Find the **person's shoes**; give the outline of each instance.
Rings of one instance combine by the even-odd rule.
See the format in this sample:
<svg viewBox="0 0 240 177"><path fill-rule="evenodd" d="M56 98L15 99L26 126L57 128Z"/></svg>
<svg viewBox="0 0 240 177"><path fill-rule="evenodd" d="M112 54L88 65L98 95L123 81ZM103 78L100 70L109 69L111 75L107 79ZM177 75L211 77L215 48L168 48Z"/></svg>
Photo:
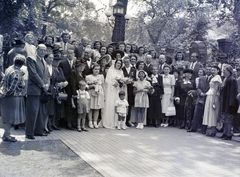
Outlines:
<svg viewBox="0 0 240 177"><path fill-rule="evenodd" d="M183 125L178 128L180 129L185 129L185 125Z"/></svg>
<svg viewBox="0 0 240 177"><path fill-rule="evenodd" d="M26 135L26 138L29 139L34 139L36 138L32 135Z"/></svg>
<svg viewBox="0 0 240 177"><path fill-rule="evenodd" d="M98 129L99 128L96 121L95 123L94 121L94 128Z"/></svg>
<svg viewBox="0 0 240 177"><path fill-rule="evenodd" d="M70 130L74 130L74 128L67 125L66 128Z"/></svg>
<svg viewBox="0 0 240 177"><path fill-rule="evenodd" d="M82 132L81 128L77 128L78 133L79 132Z"/></svg>
<svg viewBox="0 0 240 177"><path fill-rule="evenodd" d="M46 134L50 134L50 131L45 129L44 130Z"/></svg>
<svg viewBox="0 0 240 177"><path fill-rule="evenodd" d="M93 129L94 128L92 122L89 122L89 128Z"/></svg>
<svg viewBox="0 0 240 177"><path fill-rule="evenodd" d="M228 135L225 134L222 134L222 136L218 137L222 139L223 138Z"/></svg>
<svg viewBox="0 0 240 177"><path fill-rule="evenodd" d="M217 129L217 132L223 132L223 128L219 129Z"/></svg>
<svg viewBox="0 0 240 177"><path fill-rule="evenodd" d="M116 127L118 128L116 129L121 130L121 127L119 126Z"/></svg>
<svg viewBox="0 0 240 177"><path fill-rule="evenodd" d="M188 132L196 132L196 130L190 129L188 130L186 131Z"/></svg>
<svg viewBox="0 0 240 177"><path fill-rule="evenodd" d="M7 137L3 136L2 139L4 141L13 142L17 142L17 140L16 139L11 137Z"/></svg>
<svg viewBox="0 0 240 177"><path fill-rule="evenodd" d="M33 134L36 136L48 136L48 134L44 133L40 134Z"/></svg>
<svg viewBox="0 0 240 177"><path fill-rule="evenodd" d="M54 125L53 127L52 125L53 130L60 130L60 128L58 128L58 127Z"/></svg>
<svg viewBox="0 0 240 177"><path fill-rule="evenodd" d="M19 128L18 124L17 126L16 124L14 127L15 130L18 130Z"/></svg>
<svg viewBox="0 0 240 177"><path fill-rule="evenodd" d="M164 127L168 127L170 125L167 123L162 126Z"/></svg>
<svg viewBox="0 0 240 177"><path fill-rule="evenodd" d="M164 123L161 123L160 126L163 127L164 125Z"/></svg>
<svg viewBox="0 0 240 177"><path fill-rule="evenodd" d="M126 125L124 123L122 126L123 131L124 130L126 130Z"/></svg>
<svg viewBox="0 0 240 177"><path fill-rule="evenodd" d="M82 131L88 132L89 131L85 128L82 128Z"/></svg>
<svg viewBox="0 0 240 177"><path fill-rule="evenodd" d="M227 136L226 134L226 136L221 139L224 140L231 140L232 138L232 136Z"/></svg>
<svg viewBox="0 0 240 177"><path fill-rule="evenodd" d="M128 122L126 122L126 126L131 127L131 124Z"/></svg>
<svg viewBox="0 0 240 177"><path fill-rule="evenodd" d="M240 133L233 133L233 136L240 136Z"/></svg>
<svg viewBox="0 0 240 177"><path fill-rule="evenodd" d="M53 130L52 126L48 126L48 130L51 132Z"/></svg>
<svg viewBox="0 0 240 177"><path fill-rule="evenodd" d="M138 123L136 127L136 129L139 129L140 127L140 123Z"/></svg>
<svg viewBox="0 0 240 177"><path fill-rule="evenodd" d="M215 137L216 133L209 133L211 134L207 134L206 136L213 137Z"/></svg>

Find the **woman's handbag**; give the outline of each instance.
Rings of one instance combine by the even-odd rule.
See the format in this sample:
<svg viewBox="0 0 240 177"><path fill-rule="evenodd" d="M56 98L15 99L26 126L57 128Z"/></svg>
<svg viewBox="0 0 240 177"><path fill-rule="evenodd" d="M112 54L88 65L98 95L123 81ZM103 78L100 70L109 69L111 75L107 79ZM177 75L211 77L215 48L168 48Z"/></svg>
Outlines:
<svg viewBox="0 0 240 177"><path fill-rule="evenodd" d="M167 108L165 115L168 116L175 116L176 114L176 109L173 103L173 101L170 101L170 102Z"/></svg>
<svg viewBox="0 0 240 177"><path fill-rule="evenodd" d="M59 92L58 94L58 98L61 100L67 101L68 95L67 94L63 92Z"/></svg>

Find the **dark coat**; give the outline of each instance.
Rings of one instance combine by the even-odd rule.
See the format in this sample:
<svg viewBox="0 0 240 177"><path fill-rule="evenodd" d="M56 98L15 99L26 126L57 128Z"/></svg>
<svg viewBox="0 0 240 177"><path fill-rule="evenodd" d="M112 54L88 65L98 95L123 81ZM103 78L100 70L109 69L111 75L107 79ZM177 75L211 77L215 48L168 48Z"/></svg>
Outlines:
<svg viewBox="0 0 240 177"><path fill-rule="evenodd" d="M127 86L128 102L130 106L133 106L134 104L134 99L133 88L134 90L133 84L128 84ZM132 80L136 80L136 69L133 67L131 67L129 74L124 66L122 69L124 76L124 77L128 77L134 79Z"/></svg>
<svg viewBox="0 0 240 177"><path fill-rule="evenodd" d="M94 64L92 60L91 61L90 68L87 63L86 61L85 63L85 67L83 72L83 76L86 77L88 75L92 74L92 68L93 64Z"/></svg>
<svg viewBox="0 0 240 177"><path fill-rule="evenodd" d="M83 76L84 75L80 75L77 70L78 69L73 69L70 74L70 83L69 83L71 87L72 91L73 96L74 95L77 95L77 92L75 91L79 90L79 81L84 80L85 80Z"/></svg>
<svg viewBox="0 0 240 177"><path fill-rule="evenodd" d="M236 79L232 76L229 76L226 81L224 86L222 90L223 101L222 104L222 112L228 113L231 114L235 114L237 111L238 106L238 102L236 98L238 93L237 91L238 87L237 88L237 83Z"/></svg>
<svg viewBox="0 0 240 177"><path fill-rule="evenodd" d="M43 63L39 57L37 55L36 59L33 59L29 57L27 59L27 67L29 76L28 80L28 84L27 95L36 95L40 96L41 92L41 88L46 84L50 84L50 78L46 63L45 64L45 60L44 63Z"/></svg>
<svg viewBox="0 0 240 177"><path fill-rule="evenodd" d="M149 77L152 73L152 65L151 63L148 67L145 63L144 69L143 70L147 72L147 73Z"/></svg>

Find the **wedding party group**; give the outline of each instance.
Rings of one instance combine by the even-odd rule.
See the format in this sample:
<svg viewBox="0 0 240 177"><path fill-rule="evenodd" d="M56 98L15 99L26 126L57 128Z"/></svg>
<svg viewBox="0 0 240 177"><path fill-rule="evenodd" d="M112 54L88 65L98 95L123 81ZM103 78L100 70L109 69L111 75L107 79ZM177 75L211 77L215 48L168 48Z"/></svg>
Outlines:
<svg viewBox="0 0 240 177"><path fill-rule="evenodd" d="M158 51L146 44L140 45L121 42L117 44L105 44L101 41L91 41L84 36L80 42L71 38L70 33L64 33L58 38L49 35L36 43L36 37L30 32L25 35L24 40L16 38L12 49L8 52L7 57L4 61L4 71L1 75L0 93L1 111L1 118L3 123L4 133L2 137L3 141L16 142L16 138L11 135L10 131L13 126L16 130L22 124L25 128L26 139L35 139L35 136L50 136L51 131L66 128L73 131L87 132L93 129L103 128L127 131L128 127L142 130L146 127L165 128L169 126L177 127L191 133L199 131L207 136L214 137L217 132L223 132L220 138L224 140L231 140L233 135L240 135L240 111L239 107L240 95L240 73L229 62L214 64L202 62L197 52L190 52L188 58L183 50L176 50L172 58L166 55L166 50L162 49Z"/></svg>

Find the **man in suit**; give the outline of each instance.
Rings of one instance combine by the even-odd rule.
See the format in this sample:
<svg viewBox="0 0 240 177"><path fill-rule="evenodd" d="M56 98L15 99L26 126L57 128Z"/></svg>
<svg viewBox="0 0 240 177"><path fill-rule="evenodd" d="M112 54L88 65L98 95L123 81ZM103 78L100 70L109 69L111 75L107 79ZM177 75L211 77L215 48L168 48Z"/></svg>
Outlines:
<svg viewBox="0 0 240 177"><path fill-rule="evenodd" d="M75 57L78 59L76 60L80 60L84 51L85 51L86 47L89 43L89 39L88 39L85 37L84 36L81 40L81 44L80 45L76 47L74 53L75 51Z"/></svg>
<svg viewBox="0 0 240 177"><path fill-rule="evenodd" d="M209 90L210 87L209 84L212 77L211 72L211 67L212 66L208 65L206 67L206 75L199 78L199 85L197 91L198 94L197 103L195 107L193 119L192 126L187 132L196 132L198 127L198 126L202 125L202 122L204 111L206 97L205 93ZM202 133L206 133L206 126L202 126Z"/></svg>
<svg viewBox="0 0 240 177"><path fill-rule="evenodd" d="M64 53L68 53L66 52L70 49L74 50L74 46L69 43L70 37L71 36L67 33L62 33L61 37L62 39L63 40L59 43L62 51Z"/></svg>
<svg viewBox="0 0 240 177"><path fill-rule="evenodd" d="M84 77L88 75L92 74L92 66L94 63L91 57L92 54L90 49L86 49L84 52L83 57L81 61L83 63L85 63L85 69L83 71L83 75Z"/></svg>
<svg viewBox="0 0 240 177"><path fill-rule="evenodd" d="M68 129L73 130L72 126L72 122L74 122L74 118L76 115L76 109L73 109L71 104L71 100L72 94L71 84L68 84L65 88L65 90L68 96L67 101L65 103L66 115L67 127ZM70 83L70 75L72 68L73 70L75 66L74 61L74 50L68 49L67 54L67 60L63 60L59 63L59 67L62 69L66 80Z"/></svg>
<svg viewBox="0 0 240 177"><path fill-rule="evenodd" d="M129 105L128 114L126 118L126 125L130 127L133 125L130 121L131 113L131 108L134 107L134 102L133 85L133 80L135 80L136 76L136 69L133 67L131 67L130 60L131 59L127 56L125 56L123 61L124 63L124 67L122 67L122 70L125 78L128 78L127 83L126 81L127 85L127 89L128 101Z"/></svg>
<svg viewBox="0 0 240 177"><path fill-rule="evenodd" d="M143 70L147 72L147 73L149 77L152 73L152 68L153 66L151 62L152 60L152 56L150 54L146 55L146 59L145 57L146 62Z"/></svg>
<svg viewBox="0 0 240 177"><path fill-rule="evenodd" d="M162 54L160 54L159 57L158 73L159 74L163 74L163 69L165 65L169 65L166 63L166 56Z"/></svg>
<svg viewBox="0 0 240 177"><path fill-rule="evenodd" d="M28 82L27 96L26 105L26 138L31 139L35 139L34 135L37 136L46 136L48 135L44 133L44 108L45 104L40 102L40 98L41 92L47 92L50 82L50 78L46 63L44 59L44 56L46 52L46 46L43 44L39 44L37 48L37 55L36 57L32 56L27 58L27 67L29 75Z"/></svg>
<svg viewBox="0 0 240 177"><path fill-rule="evenodd" d="M203 66L199 60L199 57L197 53L193 52L191 55L191 61L188 67L188 69L192 69L193 71L192 80L195 81L195 80L198 76L198 70L201 68L203 68Z"/></svg>

